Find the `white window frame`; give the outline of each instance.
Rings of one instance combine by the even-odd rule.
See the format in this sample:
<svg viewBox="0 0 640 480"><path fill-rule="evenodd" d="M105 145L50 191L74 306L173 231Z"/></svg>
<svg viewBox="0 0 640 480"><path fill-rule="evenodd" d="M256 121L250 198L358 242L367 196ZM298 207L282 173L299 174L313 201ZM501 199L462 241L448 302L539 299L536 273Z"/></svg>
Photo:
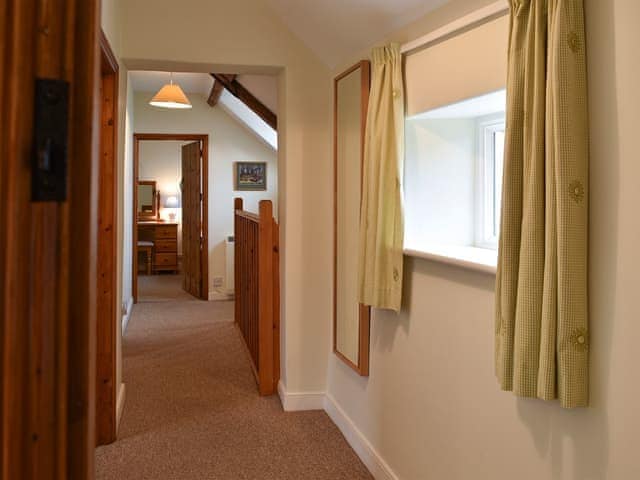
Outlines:
<svg viewBox="0 0 640 480"><path fill-rule="evenodd" d="M496 114L479 120L477 124L477 136L478 142L476 168L476 198L475 247L497 250L498 236L494 231L494 221L495 195L500 194L501 188L496 192L494 177L495 173L495 156L494 133L505 130L505 119L504 114Z"/></svg>

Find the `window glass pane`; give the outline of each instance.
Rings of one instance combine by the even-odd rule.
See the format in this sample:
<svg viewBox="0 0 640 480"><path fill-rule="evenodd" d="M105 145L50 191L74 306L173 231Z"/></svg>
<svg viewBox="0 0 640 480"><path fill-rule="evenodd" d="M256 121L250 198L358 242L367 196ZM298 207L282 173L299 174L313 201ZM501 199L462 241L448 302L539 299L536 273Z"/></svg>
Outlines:
<svg viewBox="0 0 640 480"><path fill-rule="evenodd" d="M494 226L493 235L497 238L499 234L500 222L500 213L502 190L502 178L504 154L504 125L501 130L494 131L494 143L493 147L494 157L494 161L493 176L494 186L493 190L494 194L494 220L493 224Z"/></svg>

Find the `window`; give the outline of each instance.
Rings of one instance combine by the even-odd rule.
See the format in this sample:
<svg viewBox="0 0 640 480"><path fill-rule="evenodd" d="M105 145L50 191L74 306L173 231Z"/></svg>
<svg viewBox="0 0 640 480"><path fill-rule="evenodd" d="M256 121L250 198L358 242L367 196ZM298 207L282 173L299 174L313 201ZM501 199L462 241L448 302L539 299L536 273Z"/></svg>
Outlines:
<svg viewBox="0 0 640 480"><path fill-rule="evenodd" d="M404 183L405 201L405 253L469 267L495 273L497 259L496 247L499 227L502 166L506 96L504 88L506 82L509 22L507 14L476 23L424 44L407 52L404 61L406 109L406 147Z"/></svg>
<svg viewBox="0 0 640 480"><path fill-rule="evenodd" d="M426 253L434 256L460 259L495 267L499 230L504 144L506 91L500 90L411 116L406 121L405 193L405 247L408 251Z"/></svg>
<svg viewBox="0 0 640 480"><path fill-rule="evenodd" d="M478 162L476 169L477 192L476 199L476 234L475 243L476 247L493 249L497 248L497 242L499 234L503 163L505 126L504 114L499 115L479 120L477 134L479 141L477 153Z"/></svg>

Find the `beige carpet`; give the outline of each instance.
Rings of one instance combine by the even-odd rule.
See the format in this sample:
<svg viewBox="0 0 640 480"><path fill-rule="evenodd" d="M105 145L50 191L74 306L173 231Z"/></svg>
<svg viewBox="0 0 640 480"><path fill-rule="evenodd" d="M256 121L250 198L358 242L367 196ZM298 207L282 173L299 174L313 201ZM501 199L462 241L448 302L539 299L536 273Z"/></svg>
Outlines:
<svg viewBox="0 0 640 480"><path fill-rule="evenodd" d="M124 340L124 380L128 391L118 442L96 449L97 479L131 480L276 479L280 480L327 479L355 480L372 478L330 419L321 411L284 413L277 396L266 398L259 397L249 361L233 322L233 302L203 302L190 298L166 302L158 301L136 304ZM174 287L165 284L162 288L179 297L173 277Z"/></svg>
<svg viewBox="0 0 640 480"><path fill-rule="evenodd" d="M146 275L138 275L138 302L185 301L194 300L195 298L182 289L183 276L175 274L163 273L162 274Z"/></svg>

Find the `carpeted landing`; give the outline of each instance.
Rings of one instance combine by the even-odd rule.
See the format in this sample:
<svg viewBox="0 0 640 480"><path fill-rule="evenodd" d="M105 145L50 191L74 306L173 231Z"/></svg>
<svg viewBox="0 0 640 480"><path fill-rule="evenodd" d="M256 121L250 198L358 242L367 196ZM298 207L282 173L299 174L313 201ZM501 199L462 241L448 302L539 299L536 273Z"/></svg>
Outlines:
<svg viewBox="0 0 640 480"><path fill-rule="evenodd" d="M163 273L152 275L138 275L138 299L140 303L151 302L185 301L190 300L194 300L195 298L182 289L183 276L167 273Z"/></svg>
<svg viewBox="0 0 640 480"><path fill-rule="evenodd" d="M187 298L174 291L179 300L141 303L135 306L123 341L124 369L123 373L127 397L117 443L97 449L96 458L97 479L132 480L157 479L167 480L244 479L286 480L327 479L357 480L373 478L326 414L322 411L283 413L278 397L261 398L258 393L247 355L233 321L233 302L205 302Z"/></svg>

